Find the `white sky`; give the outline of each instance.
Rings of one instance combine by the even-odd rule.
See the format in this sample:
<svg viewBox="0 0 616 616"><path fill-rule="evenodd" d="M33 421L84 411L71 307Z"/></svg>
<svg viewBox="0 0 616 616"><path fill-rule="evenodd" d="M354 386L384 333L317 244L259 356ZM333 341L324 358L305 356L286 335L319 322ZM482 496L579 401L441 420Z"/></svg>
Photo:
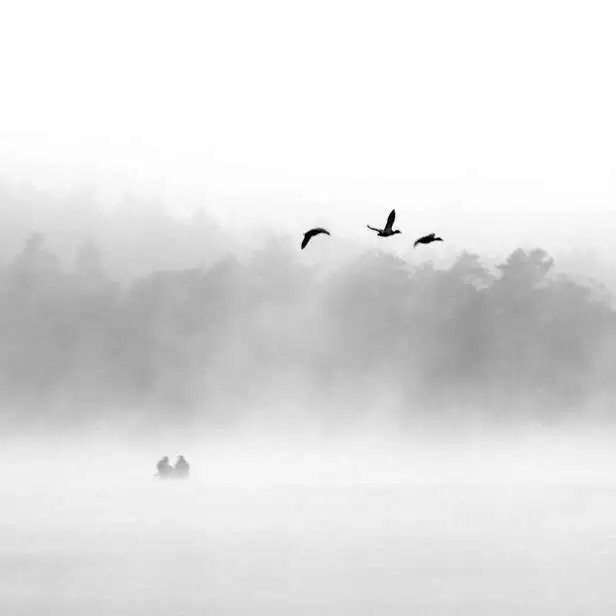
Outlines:
<svg viewBox="0 0 616 616"><path fill-rule="evenodd" d="M575 233L587 229L608 240L616 230L616 148L615 9L610 2L442 2L398 2L343 0L269 1L46 0L0 0L0 175L30 176L37 181L92 179L103 184L151 185L166 195L203 196L217 216L226 221L285 225L323 223L365 231L364 223L381 223L391 206L398 208L400 227L464 238L473 247L490 246L491 240L552 246L580 242Z"/></svg>

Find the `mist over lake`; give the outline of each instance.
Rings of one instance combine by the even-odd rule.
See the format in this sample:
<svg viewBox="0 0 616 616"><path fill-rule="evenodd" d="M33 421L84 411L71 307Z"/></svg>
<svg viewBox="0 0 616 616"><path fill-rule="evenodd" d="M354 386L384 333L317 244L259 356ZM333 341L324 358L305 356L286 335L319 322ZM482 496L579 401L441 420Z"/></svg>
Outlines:
<svg viewBox="0 0 616 616"><path fill-rule="evenodd" d="M0 0L0 616L550 616L610 616L615 613L616 469L616 254L613 250L616 152L614 7L608 2L456 2L227 0L171 3L141 0Z"/></svg>
<svg viewBox="0 0 616 616"><path fill-rule="evenodd" d="M404 614L413 609L432 614L517 614L610 614L616 601L611 579L616 553L614 456L605 435L526 435L425 439L389 435L336 439L318 436L279 439L253 434L191 441L187 456L195 469L189 482L163 483L150 472L164 439L140 447L107 439L64 439L63 447L32 441L3 447L3 469L14 467L3 488L0 606L5 614L184 614L375 613Z"/></svg>
<svg viewBox="0 0 616 616"><path fill-rule="evenodd" d="M15 229L0 267L0 359L3 489L0 609L8 614L183 614L407 614L409 610L430 614L610 614L616 601L610 581L616 554L611 510L616 503L612 374L616 321L611 293L598 277L563 267L544 248L516 248L501 260L468 252L426 255L381 244L370 248L319 236L300 251L301 236L270 232L229 242L225 231L198 217L183 220L134 206L98 214L91 202L63 240L52 224L31 225L13 208ZM189 481L169 482L156 477L156 462L163 456L185 455L191 467ZM138 210L140 226L117 233ZM27 193L5 191L8 205Z"/></svg>

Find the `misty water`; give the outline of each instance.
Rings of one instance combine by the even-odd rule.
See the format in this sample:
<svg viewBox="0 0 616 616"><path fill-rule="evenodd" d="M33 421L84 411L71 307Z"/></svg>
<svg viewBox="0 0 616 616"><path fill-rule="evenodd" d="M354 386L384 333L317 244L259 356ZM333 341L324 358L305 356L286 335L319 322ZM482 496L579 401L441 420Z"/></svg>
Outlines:
<svg viewBox="0 0 616 616"><path fill-rule="evenodd" d="M292 437L232 436L196 439L180 452L171 451L168 440L119 444L114 438L82 439L59 437L36 441L16 438L2 447L3 482L0 527L0 613L15 615L78 615L325 614L611 614L616 604L612 575L616 561L616 486L610 436L596 432L590 435L528 435L512 438L494 435L468 439L388 436ZM190 481L164 482L154 478L154 463L161 454L185 453L194 468Z"/></svg>
<svg viewBox="0 0 616 616"><path fill-rule="evenodd" d="M616 252L613 248L616 156L616 90L611 79L616 48L613 3L556 3L418 2L201 2L0 0L0 235L0 616L406 616L611 615L616 613L616 453L616 422ZM157 459L181 454L193 465L189 482L162 482L154 476ZM393 209L399 235L378 238L366 225L382 226ZM301 247L305 231L317 226L329 231ZM445 241L414 246L417 239L432 232Z"/></svg>
<svg viewBox="0 0 616 616"><path fill-rule="evenodd" d="M13 225L0 273L0 460L4 474L0 496L0 615L131 616L410 614L611 614L616 603L611 577L616 557L614 429L616 318L612 296L594 281L562 273L545 249L515 249L499 264L467 251L445 263L421 262L401 244L394 252L322 243L323 254L301 252L296 236L275 236L230 255L224 233L198 216L182 223L135 203L113 215L79 206L85 226L69 242L45 227L26 234L33 222L20 213L30 197L6 191ZM162 482L154 476L157 459L181 454L193 465L189 482ZM161 244L178 247L160 256ZM88 240L86 228L103 230Z"/></svg>

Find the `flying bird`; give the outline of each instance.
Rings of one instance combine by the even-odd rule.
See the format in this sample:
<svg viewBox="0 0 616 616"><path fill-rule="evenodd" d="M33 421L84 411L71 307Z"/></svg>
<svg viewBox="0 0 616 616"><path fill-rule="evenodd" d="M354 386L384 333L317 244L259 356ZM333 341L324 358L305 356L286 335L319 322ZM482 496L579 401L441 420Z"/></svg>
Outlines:
<svg viewBox="0 0 616 616"><path fill-rule="evenodd" d="M392 229L395 218L395 210L392 210L389 215L384 229L380 229L367 225L368 228L374 231L376 231L378 236L382 237L386 237L402 232L399 230L394 230Z"/></svg>
<svg viewBox="0 0 616 616"><path fill-rule="evenodd" d="M331 235L326 229L319 227L310 229L310 230L304 233L304 237L301 244L302 251L307 245L311 239L313 237L320 234L324 234Z"/></svg>
<svg viewBox="0 0 616 616"><path fill-rule="evenodd" d="M441 237L436 237L434 233L431 233L431 234L423 236L418 239L414 242L414 247L415 247L419 244L428 244L437 241L444 241Z"/></svg>

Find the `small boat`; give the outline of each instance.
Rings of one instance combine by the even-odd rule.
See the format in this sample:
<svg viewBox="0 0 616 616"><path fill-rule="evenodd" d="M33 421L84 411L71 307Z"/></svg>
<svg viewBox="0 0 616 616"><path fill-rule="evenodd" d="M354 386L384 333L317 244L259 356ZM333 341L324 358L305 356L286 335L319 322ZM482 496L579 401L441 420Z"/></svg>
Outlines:
<svg viewBox="0 0 616 616"><path fill-rule="evenodd" d="M162 474L158 473L154 476L163 480L173 479L177 480L178 479L189 479L189 471L179 471L173 470Z"/></svg>

